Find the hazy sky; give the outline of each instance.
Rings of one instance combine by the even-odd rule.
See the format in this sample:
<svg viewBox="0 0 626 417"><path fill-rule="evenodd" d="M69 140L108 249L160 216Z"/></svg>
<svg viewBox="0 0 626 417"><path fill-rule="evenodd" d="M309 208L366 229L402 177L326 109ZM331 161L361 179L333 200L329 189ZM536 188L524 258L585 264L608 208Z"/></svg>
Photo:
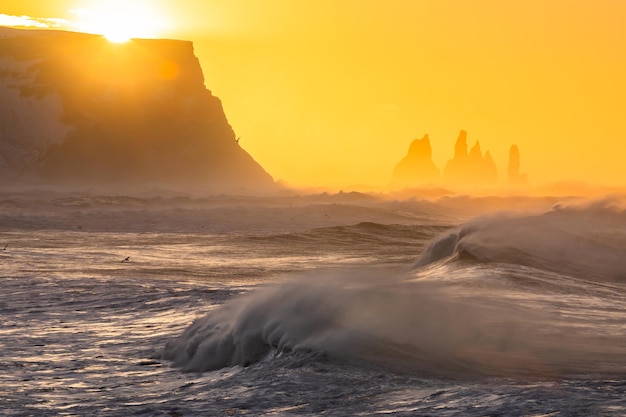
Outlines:
<svg viewBox="0 0 626 417"><path fill-rule="evenodd" d="M0 14L66 19L82 29L112 27L107 18L143 30L133 36L169 37L193 40L204 71L207 87L222 100L227 116L243 146L273 177L295 185L347 186L357 184L388 184L393 167L405 154L411 141L429 133L435 162L441 169L452 155L459 129L467 130L470 147L477 138L483 150L490 150L499 168L500 177L504 182L509 146L515 142L521 150L521 172L528 172L532 184L571 179L614 185L626 184L626 1L512 0L164 0L19 0L0 0Z"/></svg>

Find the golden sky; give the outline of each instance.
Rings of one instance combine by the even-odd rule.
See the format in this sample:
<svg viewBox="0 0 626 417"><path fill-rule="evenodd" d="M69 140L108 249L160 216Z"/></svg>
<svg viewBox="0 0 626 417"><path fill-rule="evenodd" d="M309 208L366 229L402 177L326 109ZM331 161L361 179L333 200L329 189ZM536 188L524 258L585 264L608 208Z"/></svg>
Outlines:
<svg viewBox="0 0 626 417"><path fill-rule="evenodd" d="M483 150L490 150L504 183L509 146L514 143L520 147L521 168L535 185L560 180L579 180L608 185L626 185L626 1L522 0L177 0L0 0L0 15L63 19L81 30L104 31L109 23L100 16L112 16L119 26L136 26L138 37L166 37L193 40L204 71L207 87L222 100L227 116L243 146L273 177L298 186L386 185L394 166L405 154L411 141L429 133L435 164L441 169L452 155L459 129L467 130L470 147L477 138ZM51 26L57 21L39 21Z"/></svg>

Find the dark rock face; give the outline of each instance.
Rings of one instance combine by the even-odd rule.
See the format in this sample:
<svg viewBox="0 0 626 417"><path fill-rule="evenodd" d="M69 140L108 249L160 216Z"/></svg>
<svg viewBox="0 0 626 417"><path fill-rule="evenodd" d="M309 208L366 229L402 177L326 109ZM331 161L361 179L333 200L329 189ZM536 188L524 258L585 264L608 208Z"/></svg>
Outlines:
<svg viewBox="0 0 626 417"><path fill-rule="evenodd" d="M240 147L226 118L220 101L205 88L203 74L190 42L167 40L134 40L125 44L113 44L99 36L76 33L47 31L23 31L0 29L0 171L4 180L64 184L110 184L163 185L200 188L212 191L227 192L272 190L276 187L270 175Z"/></svg>
<svg viewBox="0 0 626 417"><path fill-rule="evenodd" d="M438 169L434 164L432 160L432 151L428 134L421 139L415 139L410 146L407 154L396 166L393 171L392 181L395 186L407 187L408 186L415 186L434 183L438 181L440 174Z"/></svg>

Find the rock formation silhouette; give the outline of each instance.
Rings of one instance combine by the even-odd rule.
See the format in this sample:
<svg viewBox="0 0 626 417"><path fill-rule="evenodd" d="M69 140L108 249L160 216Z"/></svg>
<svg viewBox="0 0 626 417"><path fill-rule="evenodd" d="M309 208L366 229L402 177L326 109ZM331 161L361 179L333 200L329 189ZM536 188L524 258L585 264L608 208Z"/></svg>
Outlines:
<svg viewBox="0 0 626 417"><path fill-rule="evenodd" d="M527 174L520 174L520 154L517 145L513 144L510 149L509 156L509 160L507 172L508 172L508 181L509 185L519 187L528 185L528 181Z"/></svg>
<svg viewBox="0 0 626 417"><path fill-rule="evenodd" d="M0 155L0 182L28 181L38 183L98 185L102 184L191 186L217 192L270 190L276 187L270 175L237 143L235 134L227 120L220 101L205 87L203 74L191 42L170 40L133 40L125 44L112 44L101 36L67 32L22 30L0 28Z"/></svg>
<svg viewBox="0 0 626 417"><path fill-rule="evenodd" d="M392 182L395 187L406 187L437 183L440 177L439 170L432 161L432 151L428 135L427 134L421 139L414 139L410 146L407 155L395 166L392 176Z"/></svg>
<svg viewBox="0 0 626 417"><path fill-rule="evenodd" d="M455 185L474 186L493 185L497 180L497 168L489 152L483 156L479 142L477 141L468 154L467 149L467 133L463 130L461 130L455 145L455 153L453 158L449 160L443 171L443 178L446 183Z"/></svg>
<svg viewBox="0 0 626 417"><path fill-rule="evenodd" d="M482 187L495 185L498 179L497 167L489 151L483 154L478 140L468 152L467 135L466 131L461 130L455 144L454 155L447 163L441 175L432 160L432 150L428 135L413 141L406 156L395 166L392 176L392 188L408 188L426 185L433 185L454 186L463 188L470 187ZM519 151L516 145L512 145L510 153L508 172L509 184L518 186L527 185L527 175L519 175Z"/></svg>
<svg viewBox="0 0 626 417"><path fill-rule="evenodd" d="M450 159L444 169L443 174L445 180L455 183L461 182L465 180L465 171L467 170L469 157L467 147L467 133L463 130L461 130L455 144L454 158Z"/></svg>

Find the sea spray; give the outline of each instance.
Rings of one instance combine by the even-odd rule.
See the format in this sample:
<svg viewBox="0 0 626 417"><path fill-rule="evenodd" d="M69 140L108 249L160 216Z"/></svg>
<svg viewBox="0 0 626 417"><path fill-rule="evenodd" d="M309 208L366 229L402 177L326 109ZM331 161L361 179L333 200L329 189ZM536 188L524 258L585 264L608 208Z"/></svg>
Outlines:
<svg viewBox="0 0 626 417"><path fill-rule="evenodd" d="M383 269L349 268L306 273L290 281L266 287L232 300L206 317L197 320L181 335L167 344L162 356L187 370L202 371L237 365L252 365L272 352L307 352L333 359L424 375L454 376L467 375L539 375L585 372L626 372L626 336L615 329L626 322L626 311L621 287L606 284L622 282L626 264L626 216L623 211L601 205L584 207L559 207L544 214L524 215L498 215L471 221L436 238L423 252L414 269L391 273ZM597 311L584 310L587 305L596 305Z"/></svg>
<svg viewBox="0 0 626 417"><path fill-rule="evenodd" d="M24 202L8 196L3 201L3 242L10 244L2 254L3 281L0 294L3 384L0 389L4 414L55 415L61 411L78 415L333 415L520 415L626 416L625 355L626 289L620 281L592 280L581 275L523 263L480 260L459 252L413 269L416 258L433 238L463 221L422 214L419 204L402 205L402 212L411 216L410 225L390 213L400 207L387 202L383 212L368 220L373 211L351 208L340 217L342 208L326 204L291 209L285 203L276 211L246 206L247 211L185 200L183 209L173 200L137 203L121 199L100 204L71 201L65 212L46 198ZM259 360L211 372L189 374L161 359L166 342L183 357L187 341L178 338L195 318L222 328L213 340L223 340L236 327L254 334L269 322L260 340ZM619 212L603 211L606 227L592 230L589 238L619 249L624 231ZM588 220L574 212L575 222L594 221L591 209ZM198 326L197 340L202 342L209 333ZM319 271L287 279L295 271ZM239 341L253 352L255 344ZM198 367L203 364L203 355L196 355ZM445 211L444 202L431 209ZM228 312L249 311L236 317ZM464 206L475 200L457 201ZM119 262L130 255L131 263ZM524 376L501 378L488 375Z"/></svg>
<svg viewBox="0 0 626 417"><path fill-rule="evenodd" d="M596 371L626 371L626 353L623 334L604 335L604 343L613 344L612 355L607 361L607 350L595 343L599 321L592 323L576 322L567 309L546 309L548 302L538 311L535 305L514 301L524 295L518 287L515 297L504 298L498 288L488 289L486 278L480 292L471 286L449 286L449 282L421 278L370 276L362 271L343 270L324 277L308 274L305 278L259 290L228 303L216 312L197 320L180 336L166 345L164 357L187 370L202 371L237 365L246 366L253 364L272 352L312 353L335 360L419 375L458 377L474 375L539 375ZM462 275L479 274L485 271L463 269ZM449 274L460 274L458 266L446 268ZM560 319L559 314L570 314L569 320Z"/></svg>
<svg viewBox="0 0 626 417"><path fill-rule="evenodd" d="M422 253L415 265L421 267L454 255L458 255L484 262L495 262L522 265L569 274L582 279L607 282L626 282L626 212L619 208L602 202L584 206L557 206L551 211L539 214L516 216L509 214L491 215L471 221L447 232L432 241Z"/></svg>

